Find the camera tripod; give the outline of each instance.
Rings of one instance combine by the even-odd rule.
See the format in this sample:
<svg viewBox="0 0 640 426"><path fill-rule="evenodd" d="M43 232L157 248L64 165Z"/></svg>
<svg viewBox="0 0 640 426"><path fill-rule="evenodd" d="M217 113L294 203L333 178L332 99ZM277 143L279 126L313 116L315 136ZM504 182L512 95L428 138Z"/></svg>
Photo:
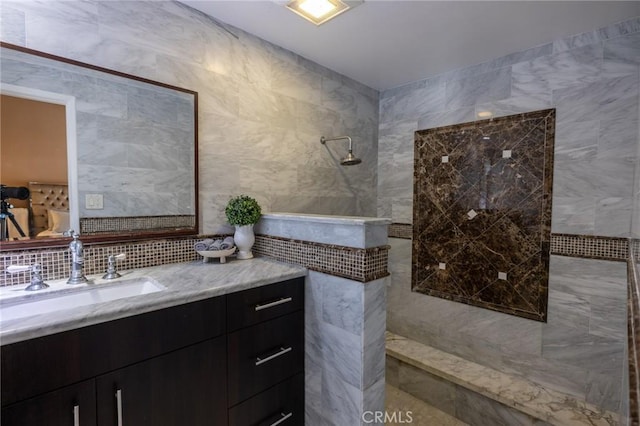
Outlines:
<svg viewBox="0 0 640 426"><path fill-rule="evenodd" d="M9 239L8 224L7 219L9 219L19 233L22 238L26 236L24 232L16 220L13 213L9 211L9 208L12 207L4 198L0 202L0 241L5 241Z"/></svg>

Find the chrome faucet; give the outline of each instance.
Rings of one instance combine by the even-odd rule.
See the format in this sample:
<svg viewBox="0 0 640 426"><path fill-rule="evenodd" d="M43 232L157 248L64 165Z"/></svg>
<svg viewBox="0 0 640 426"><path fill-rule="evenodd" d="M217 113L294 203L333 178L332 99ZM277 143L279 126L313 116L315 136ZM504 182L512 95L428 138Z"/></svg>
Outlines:
<svg viewBox="0 0 640 426"><path fill-rule="evenodd" d="M83 255L83 243L79 239L79 234L72 230L68 230L64 235L67 236L71 236L73 239L69 246L72 258L70 279L68 279L67 284L76 284L87 283L88 279L84 276L83 269L84 262Z"/></svg>

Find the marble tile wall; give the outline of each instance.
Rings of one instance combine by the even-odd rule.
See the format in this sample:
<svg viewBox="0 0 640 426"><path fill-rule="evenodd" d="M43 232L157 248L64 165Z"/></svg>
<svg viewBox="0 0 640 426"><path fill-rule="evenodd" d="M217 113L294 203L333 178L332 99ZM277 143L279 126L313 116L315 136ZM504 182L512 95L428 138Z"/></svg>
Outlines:
<svg viewBox="0 0 640 426"><path fill-rule="evenodd" d="M483 64L458 70L382 92L380 102L378 185L378 214L398 223L412 223L412 195L413 135L416 130L474 121L478 112L488 110L499 116L555 107L557 114L552 219L552 233L624 237L632 235L634 174L638 158L640 63L640 16L618 24L559 40ZM411 241L391 238L387 326L390 331L502 371L514 373L613 411L618 411L622 395L623 360L626 337L626 274L625 263L554 256L550 260L548 322L543 324L411 292Z"/></svg>
<svg viewBox="0 0 640 426"><path fill-rule="evenodd" d="M266 211L280 211L375 216L376 202L378 92L310 61L235 28L230 28L239 38L235 38L215 24L210 18L179 3L170 1L2 1L0 38L4 41L193 90L199 93L199 169L201 234L219 233L225 221L223 209L231 196L243 193L254 195ZM346 153L346 145L320 145L320 137L347 134L353 138L355 154L364 160L359 166L343 167L338 164L340 157Z"/></svg>

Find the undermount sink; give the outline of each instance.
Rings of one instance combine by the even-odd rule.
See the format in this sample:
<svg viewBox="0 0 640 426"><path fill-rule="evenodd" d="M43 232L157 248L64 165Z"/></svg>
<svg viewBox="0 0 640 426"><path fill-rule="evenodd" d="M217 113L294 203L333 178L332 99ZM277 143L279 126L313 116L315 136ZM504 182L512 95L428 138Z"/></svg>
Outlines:
<svg viewBox="0 0 640 426"><path fill-rule="evenodd" d="M0 304L0 321L7 321L85 306L162 291L166 288L150 277L139 277L91 286L66 291L66 290L41 294L34 294L28 298L12 301L7 301Z"/></svg>

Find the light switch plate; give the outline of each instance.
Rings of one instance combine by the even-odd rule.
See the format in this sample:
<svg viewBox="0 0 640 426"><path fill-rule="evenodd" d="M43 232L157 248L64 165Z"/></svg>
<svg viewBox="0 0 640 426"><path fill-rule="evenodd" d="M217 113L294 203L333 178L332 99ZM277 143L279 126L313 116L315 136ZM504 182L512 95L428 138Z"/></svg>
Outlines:
<svg viewBox="0 0 640 426"><path fill-rule="evenodd" d="M85 208L88 209L103 209L103 195L101 194L86 194L85 197Z"/></svg>

